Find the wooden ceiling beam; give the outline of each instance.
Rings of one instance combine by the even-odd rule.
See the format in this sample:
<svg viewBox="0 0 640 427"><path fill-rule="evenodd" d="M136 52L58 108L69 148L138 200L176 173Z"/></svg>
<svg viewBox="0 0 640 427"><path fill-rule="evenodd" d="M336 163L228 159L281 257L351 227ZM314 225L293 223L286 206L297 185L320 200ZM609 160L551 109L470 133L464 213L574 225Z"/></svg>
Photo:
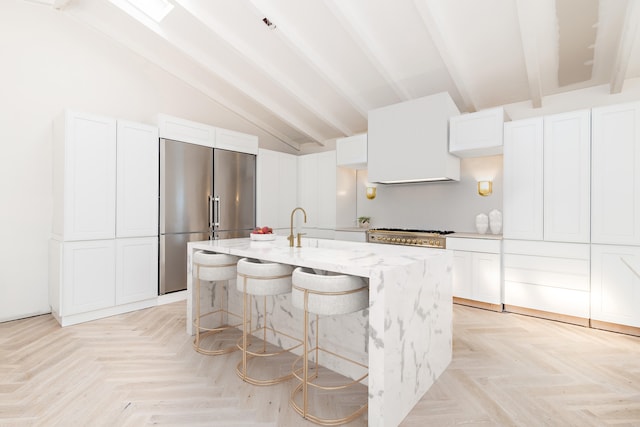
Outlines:
<svg viewBox="0 0 640 427"><path fill-rule="evenodd" d="M198 6L193 2L181 0L174 1L210 31L225 42L238 53L272 81L275 85L281 87L285 92L326 124L345 135L351 135L355 132L332 113L313 102L314 97L293 81L285 74L272 65L268 58L262 57L258 51L250 46L238 37L221 21L212 16L203 8ZM321 145L325 145L320 141L315 141Z"/></svg>
<svg viewBox="0 0 640 427"><path fill-rule="evenodd" d="M452 54L452 47L448 45L443 31L444 25L444 18L435 14L430 0L413 0L426 29L430 35L433 42L443 61L448 72L462 99L463 105L458 107L463 111L470 112L476 111L476 107L474 102L460 71L460 67L456 62Z"/></svg>
<svg viewBox="0 0 640 427"><path fill-rule="evenodd" d="M535 4L529 0L517 0L516 7L517 11L522 44L529 87L529 92L533 108L540 108L542 105L542 95L540 65L538 49L537 37L535 17L537 16L535 9Z"/></svg>
<svg viewBox="0 0 640 427"><path fill-rule="evenodd" d="M617 48L617 52L614 63L610 85L610 94L621 93L626 77L627 69L630 61L634 43L637 37L638 27L640 24L640 8L638 1L632 0L627 3L624 23L621 32L620 40Z"/></svg>
<svg viewBox="0 0 640 427"><path fill-rule="evenodd" d="M249 0L253 5L263 16L268 17L273 22L277 24L277 29L275 33L295 54L319 75L346 101L365 119L368 117L368 112L371 108L352 88L328 62L311 45L307 43L302 35L295 30L293 25L286 18L273 4L266 0Z"/></svg>
<svg viewBox="0 0 640 427"><path fill-rule="evenodd" d="M360 48L377 71L400 99L404 101L411 99L411 96L405 88L397 82L400 80L397 76L394 76L388 58L384 58L381 53L383 49L379 45L374 39L358 17L348 11L343 0L325 0L325 4L343 28Z"/></svg>

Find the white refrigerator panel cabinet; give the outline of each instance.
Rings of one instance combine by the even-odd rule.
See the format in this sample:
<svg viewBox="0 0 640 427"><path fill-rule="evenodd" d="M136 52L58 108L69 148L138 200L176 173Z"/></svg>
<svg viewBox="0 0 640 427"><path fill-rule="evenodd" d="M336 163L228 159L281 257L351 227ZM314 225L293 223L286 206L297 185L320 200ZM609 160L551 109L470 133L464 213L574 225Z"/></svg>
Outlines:
<svg viewBox="0 0 640 427"><path fill-rule="evenodd" d="M508 122L504 124L504 189L503 212L503 237L511 239L543 240L543 118L537 118L531 119Z"/></svg>
<svg viewBox="0 0 640 427"><path fill-rule="evenodd" d="M159 152L158 131L156 127L137 123L117 120L117 190L116 237L133 237L154 236L158 235Z"/></svg>
<svg viewBox="0 0 640 427"><path fill-rule="evenodd" d="M592 109L592 224L591 239L593 243L640 245L640 103L631 103Z"/></svg>
<svg viewBox="0 0 640 427"><path fill-rule="evenodd" d="M588 243L590 235L590 110L579 111L544 117L544 241Z"/></svg>
<svg viewBox="0 0 640 427"><path fill-rule="evenodd" d="M591 319L635 327L640 327L640 247L607 245L592 245L591 294Z"/></svg>
<svg viewBox="0 0 640 427"><path fill-rule="evenodd" d="M66 111L64 117L55 124L54 135L55 145L54 152L54 215L53 232L63 240L68 241L106 239L115 237L116 183L116 120L91 114Z"/></svg>

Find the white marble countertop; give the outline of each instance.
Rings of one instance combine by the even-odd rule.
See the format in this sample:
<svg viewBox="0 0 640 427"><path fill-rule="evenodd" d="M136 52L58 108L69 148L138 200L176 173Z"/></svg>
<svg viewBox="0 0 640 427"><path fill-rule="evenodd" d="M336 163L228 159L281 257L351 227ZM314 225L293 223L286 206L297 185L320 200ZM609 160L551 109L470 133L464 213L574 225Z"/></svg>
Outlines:
<svg viewBox="0 0 640 427"><path fill-rule="evenodd" d="M302 248L289 247L289 241L283 236L277 236L275 241L252 241L247 238L195 242L191 243L197 249L229 254L242 257L248 257L292 265L319 269L364 277L370 277L374 268L379 269L394 268L408 265L427 258L441 255L442 249L384 245L372 243L341 241L324 239L302 238Z"/></svg>

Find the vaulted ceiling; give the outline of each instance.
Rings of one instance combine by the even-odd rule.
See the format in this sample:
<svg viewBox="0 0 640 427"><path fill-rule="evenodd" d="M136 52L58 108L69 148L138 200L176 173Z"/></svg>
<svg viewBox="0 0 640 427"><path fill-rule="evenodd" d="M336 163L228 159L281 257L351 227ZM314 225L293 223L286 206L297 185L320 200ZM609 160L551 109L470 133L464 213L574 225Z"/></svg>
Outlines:
<svg viewBox="0 0 640 427"><path fill-rule="evenodd" d="M297 149L304 144L324 144L327 140L366 131L368 110L444 91L448 91L463 113L516 102L530 101L535 108L544 105L544 96L609 83L612 94L622 90L626 79L640 77L640 0L168 0L174 7L164 19L157 23L123 0L29 0L49 5L107 35L253 123L288 146Z"/></svg>

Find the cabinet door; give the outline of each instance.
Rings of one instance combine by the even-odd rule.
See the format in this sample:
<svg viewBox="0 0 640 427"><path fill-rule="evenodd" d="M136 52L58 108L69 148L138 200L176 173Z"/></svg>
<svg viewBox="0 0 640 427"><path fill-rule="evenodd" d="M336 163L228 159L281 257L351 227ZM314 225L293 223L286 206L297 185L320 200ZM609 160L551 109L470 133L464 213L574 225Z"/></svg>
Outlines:
<svg viewBox="0 0 640 427"><path fill-rule="evenodd" d="M458 116L453 116L449 119L450 127L449 151L459 157L471 157L495 155L503 153L503 126L505 114L503 106L467 114L463 114Z"/></svg>
<svg viewBox="0 0 640 427"><path fill-rule="evenodd" d="M118 121L117 126L117 199L116 222L116 237L123 237L154 236L158 234L159 161L159 152L158 131L156 127L125 121Z"/></svg>
<svg viewBox="0 0 640 427"><path fill-rule="evenodd" d="M592 245L591 290L591 319L636 327L640 327L640 282L640 247L607 245Z"/></svg>
<svg viewBox="0 0 640 427"><path fill-rule="evenodd" d="M501 304L501 267L500 254L472 253L471 273L473 282L472 285L472 299L483 302L494 304Z"/></svg>
<svg viewBox="0 0 640 427"><path fill-rule="evenodd" d="M503 214L503 234L504 238L535 240L543 240L543 118L535 118L504 123L504 185Z"/></svg>
<svg viewBox="0 0 640 427"><path fill-rule="evenodd" d="M350 167L356 169L366 169L367 165L367 134L366 133L344 138L340 138L336 140L336 148L337 166Z"/></svg>
<svg viewBox="0 0 640 427"><path fill-rule="evenodd" d="M158 293L158 237L153 237L138 238L116 239L116 265L115 298L115 304L124 304L157 297Z"/></svg>
<svg viewBox="0 0 640 427"><path fill-rule="evenodd" d="M473 299L472 286L472 253L465 251L453 251L453 261L452 278L453 296L455 297L467 299Z"/></svg>
<svg viewBox="0 0 640 427"><path fill-rule="evenodd" d="M115 240L100 240L96 241L64 242L63 268L62 304L60 315L65 316L110 307L115 304Z"/></svg>
<svg viewBox="0 0 640 427"><path fill-rule="evenodd" d="M317 158L317 162L318 173L316 182L317 184L317 212L318 218L316 224L318 228L331 229L335 229L336 223L336 154L335 150L316 154Z"/></svg>
<svg viewBox="0 0 640 427"><path fill-rule="evenodd" d="M579 111L544 117L544 124L544 240L548 241L589 243L590 230L590 110Z"/></svg>
<svg viewBox="0 0 640 427"><path fill-rule="evenodd" d="M251 154L257 154L259 142L257 136L220 128L215 128L215 148L233 151Z"/></svg>
<svg viewBox="0 0 640 427"><path fill-rule="evenodd" d="M257 191L256 195L257 211L257 220L256 224L259 226L270 226L277 229L281 223L279 216L279 196L281 192L279 174L279 156L277 152L268 150L260 149L257 158Z"/></svg>
<svg viewBox="0 0 640 427"><path fill-rule="evenodd" d="M289 228L290 224L290 215L293 209L298 206L298 198L297 200L298 187L297 156L284 153L278 153L279 159L278 165L279 189L277 219L276 223L279 228Z"/></svg>
<svg viewBox="0 0 640 427"><path fill-rule="evenodd" d="M640 245L640 102L592 109L592 224L591 239L592 243L626 244Z"/></svg>
<svg viewBox="0 0 640 427"><path fill-rule="evenodd" d="M64 207L63 216L64 226L63 239L67 241L107 239L115 237L116 185L116 123L114 119L88 114L73 112L68 112L65 118L64 153Z"/></svg>
<svg viewBox="0 0 640 427"><path fill-rule="evenodd" d="M303 225L302 220L297 222L305 227L312 228L318 224L318 167L317 154L298 156L298 198L299 204L307 213L307 222ZM303 216L297 214L301 218Z"/></svg>

